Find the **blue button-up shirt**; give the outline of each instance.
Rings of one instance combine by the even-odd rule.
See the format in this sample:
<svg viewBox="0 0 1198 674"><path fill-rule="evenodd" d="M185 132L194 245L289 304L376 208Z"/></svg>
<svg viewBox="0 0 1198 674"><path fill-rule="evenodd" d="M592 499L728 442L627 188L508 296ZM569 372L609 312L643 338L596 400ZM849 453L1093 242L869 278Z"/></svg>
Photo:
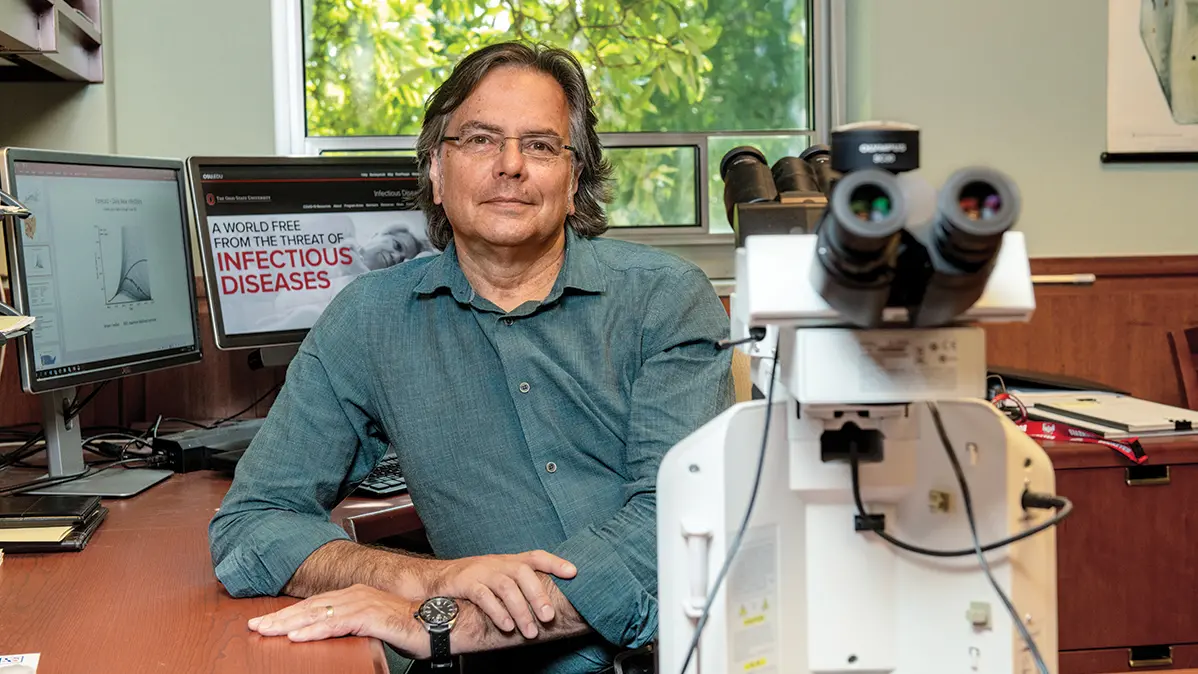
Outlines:
<svg viewBox="0 0 1198 674"><path fill-rule="evenodd" d="M363 275L337 295L307 336L288 369L285 387L239 465L235 480L209 530L216 575L233 596L277 595L312 551L347 534L328 519L331 509L365 479L390 445L394 447L431 546L440 559L545 549L576 564L577 577L556 584L595 633L586 637L511 649L486 656L495 670L581 672L604 670L617 651L651 642L657 631L656 507L655 484L660 460L672 446L733 403L729 351L718 351L713 343L728 336L728 318L708 279L696 266L651 247L604 238L586 239L568 232L564 265L548 297L506 312L472 291L451 244L443 254Z"/></svg>

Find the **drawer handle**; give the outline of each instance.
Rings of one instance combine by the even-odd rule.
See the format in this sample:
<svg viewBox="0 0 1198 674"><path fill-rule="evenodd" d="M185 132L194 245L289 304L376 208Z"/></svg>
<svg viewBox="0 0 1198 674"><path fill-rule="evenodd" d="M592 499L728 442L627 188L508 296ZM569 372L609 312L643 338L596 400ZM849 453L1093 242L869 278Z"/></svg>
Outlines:
<svg viewBox="0 0 1198 674"><path fill-rule="evenodd" d="M1173 662L1172 646L1145 646L1128 648L1128 663L1130 668L1171 666Z"/></svg>
<svg viewBox="0 0 1198 674"><path fill-rule="evenodd" d="M1171 484L1170 466L1157 466L1142 465L1125 467L1125 481L1128 486L1142 486L1165 485Z"/></svg>

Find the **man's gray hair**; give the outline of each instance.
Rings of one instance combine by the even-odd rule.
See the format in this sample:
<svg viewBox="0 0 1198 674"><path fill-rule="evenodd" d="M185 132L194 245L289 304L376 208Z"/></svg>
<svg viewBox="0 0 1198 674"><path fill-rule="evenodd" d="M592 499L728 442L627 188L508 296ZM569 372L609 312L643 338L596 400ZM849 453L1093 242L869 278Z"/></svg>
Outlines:
<svg viewBox="0 0 1198 674"><path fill-rule="evenodd" d="M442 251L452 241L452 229L443 207L434 202L430 172L433 153L439 151L441 139L446 133L450 116L470 95L479 83L493 69L503 65L534 69L554 77L564 90L570 114L570 144L576 149L574 170L581 168L574 202L575 213L566 217L565 223L581 236L594 237L604 233L609 226L603 204L610 200L611 165L604 157L596 129L597 117L593 111L594 102L581 64L571 53L563 49L517 42L504 42L485 47L468 55L455 66L450 76L428 99L422 129L416 146L420 171L419 203L427 218L427 231L430 242Z"/></svg>

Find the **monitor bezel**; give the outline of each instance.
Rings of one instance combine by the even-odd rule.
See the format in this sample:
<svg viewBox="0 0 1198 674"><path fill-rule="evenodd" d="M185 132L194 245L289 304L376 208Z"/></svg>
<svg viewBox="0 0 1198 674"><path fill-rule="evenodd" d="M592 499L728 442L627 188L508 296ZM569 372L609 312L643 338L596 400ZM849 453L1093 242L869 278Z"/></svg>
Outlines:
<svg viewBox="0 0 1198 674"><path fill-rule="evenodd" d="M223 325L221 304L211 242L203 230L207 223L207 206L200 187L204 166L243 166L269 168L275 167L336 166L394 167L401 163L405 170L418 171L417 159L413 156L399 155L338 156L312 155L305 156L191 156L186 161L191 201L194 209L194 225L200 253L209 314L217 348L223 350L285 347L301 344L310 329L249 333L227 334Z"/></svg>
<svg viewBox="0 0 1198 674"><path fill-rule="evenodd" d="M22 388L26 393L39 394L202 362L202 335L195 289L194 259L185 163L176 159L123 155L106 155L11 147L0 149L0 188L20 200L21 196L16 188L15 164L20 161L85 166L108 166L124 168L164 169L174 171L183 231L184 256L191 292L187 293L194 339L192 346L173 349L168 353L160 351L135 355L106 366L57 376L38 377L31 334L17 340L19 370ZM8 260L9 282L14 308L23 313L29 312L28 291L23 266L24 244L20 235L21 227L9 227L6 222L4 236Z"/></svg>

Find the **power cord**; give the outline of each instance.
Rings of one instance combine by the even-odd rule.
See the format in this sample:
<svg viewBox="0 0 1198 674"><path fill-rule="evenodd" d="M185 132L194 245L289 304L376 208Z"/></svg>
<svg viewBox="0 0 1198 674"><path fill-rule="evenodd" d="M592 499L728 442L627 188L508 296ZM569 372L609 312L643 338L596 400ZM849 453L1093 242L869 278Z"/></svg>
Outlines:
<svg viewBox="0 0 1198 674"><path fill-rule="evenodd" d="M697 650L699 641L710 614L711 607L734 558L740 546L752 514L760 486L767 447L772 413L772 403L776 381L776 373L778 366L778 358L776 354L771 365L770 382L766 398L766 412L761 444L753 486L745 513L713 586L708 595L685 658L681 671L684 674Z"/></svg>
<svg viewBox="0 0 1198 674"><path fill-rule="evenodd" d="M167 457L160 455L147 456L114 461L101 465L91 465L83 472L75 475L54 477L42 477L26 482L0 488L0 496L18 494L46 487L55 486L95 475L101 472L117 467L139 462L144 464L138 468L161 466L167 464Z"/></svg>
<svg viewBox="0 0 1198 674"><path fill-rule="evenodd" d="M36 434L32 435L21 447L6 454L0 455L0 468L17 464L41 450L40 441L44 439L44 430L39 430ZM78 396L65 404L67 408L63 410L64 422L70 422L75 419L84 408L88 404L104 389L109 382L105 381L93 387L81 400Z"/></svg>
<svg viewBox="0 0 1198 674"><path fill-rule="evenodd" d="M1037 646L1012 603L994 577L979 540L969 487L958 458L945 429L937 405L929 401L928 406L939 437L948 457L961 490L975 551L987 578L1007 610L1031 654L1040 674L1049 674L1049 671Z"/></svg>
<svg viewBox="0 0 1198 674"><path fill-rule="evenodd" d="M204 424L191 420L173 417L169 417L162 419L162 421L175 422L186 424L196 428L208 430L214 429L238 418L254 409L259 404L265 400L271 395L279 391L285 382L279 382L249 405L235 414L220 419L210 424Z"/></svg>
<svg viewBox="0 0 1198 674"><path fill-rule="evenodd" d="M880 516L868 513L864 507L860 491L858 467L859 459L854 448L850 448L850 466L853 495L860 521L869 524L861 526L860 530L871 531L888 543L903 550L925 556L943 558L962 557L976 555L976 550L972 548L955 550L936 550L910 544L891 535L883 529L884 519ZM1028 538L1058 524L1073 513L1073 503L1065 497L1049 496L1026 492L1023 496L1022 504L1024 508L1057 509L1057 513L1049 519L1019 533L982 546L982 552L997 550Z"/></svg>
<svg viewBox="0 0 1198 674"><path fill-rule="evenodd" d="M903 542L881 530L885 520L880 516L867 513L861 499L859 476L859 458L855 447L850 447L850 466L853 495L858 513L858 529L871 531L890 544L913 553L933 557L953 557L976 555L989 582L1004 605L1033 658L1040 674L1049 674L1043 658L1010 599L1000 587L985 556L984 552L1005 547L1058 524L1073 512L1073 504L1068 498L1025 491L1021 498L1021 506L1026 509L1054 509L1058 511L1055 516L1018 534L983 546L979 539L970 490L958 458L946 431L938 407L930 401L928 406L941 443L947 454L960 490L971 532L973 547L967 550L931 550Z"/></svg>

